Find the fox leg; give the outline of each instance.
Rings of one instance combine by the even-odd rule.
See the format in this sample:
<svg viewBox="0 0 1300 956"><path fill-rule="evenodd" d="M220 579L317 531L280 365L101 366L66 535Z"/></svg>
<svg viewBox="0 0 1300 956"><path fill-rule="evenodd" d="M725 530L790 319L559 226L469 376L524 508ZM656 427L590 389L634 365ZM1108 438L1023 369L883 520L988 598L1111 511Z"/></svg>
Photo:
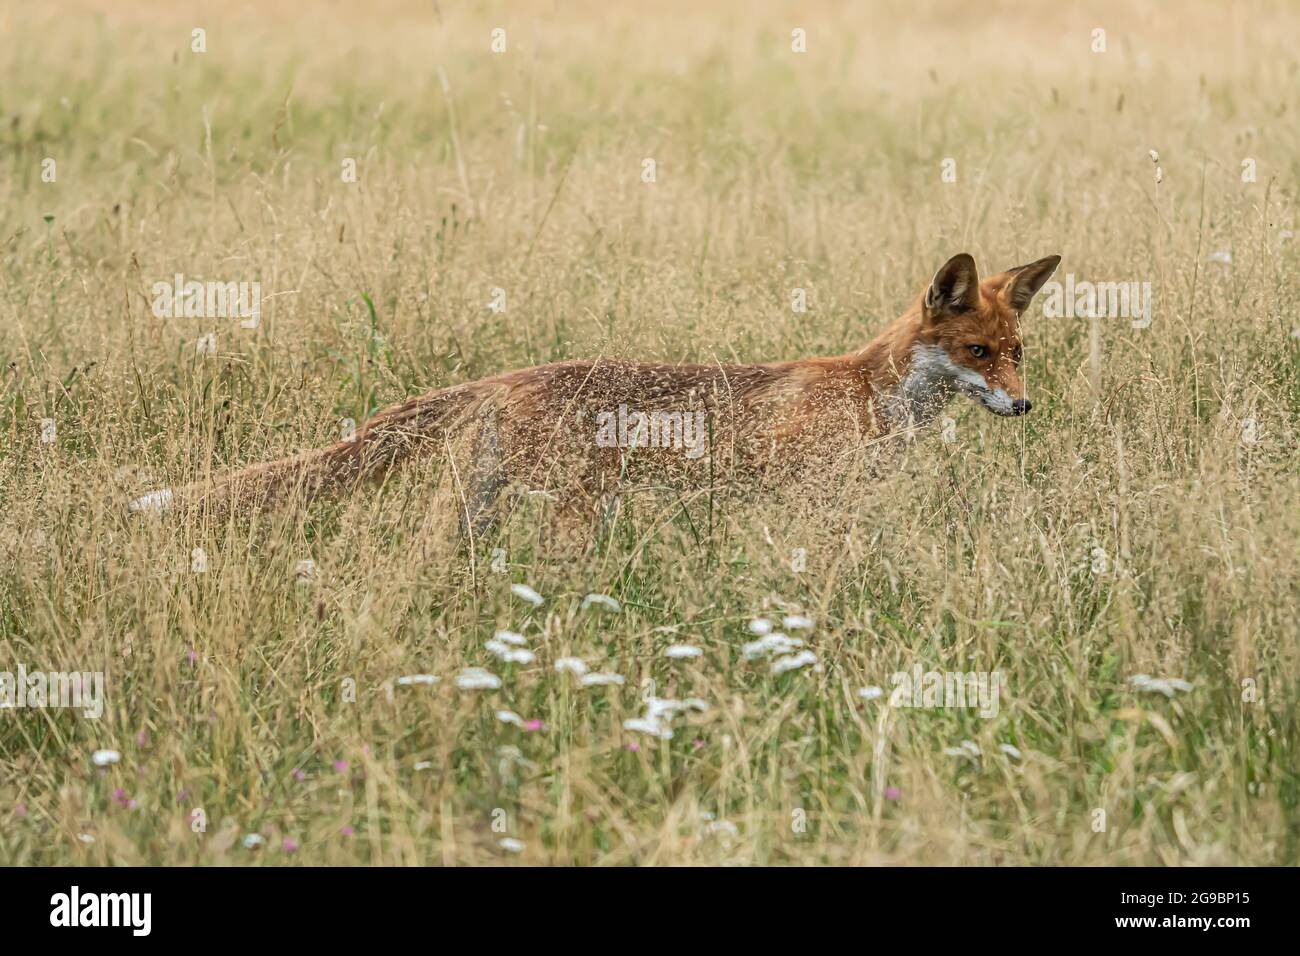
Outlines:
<svg viewBox="0 0 1300 956"><path fill-rule="evenodd" d="M473 445L466 483L467 493L461 519L463 533L472 540L486 535L493 527L499 516L498 504L500 493L508 482L501 454L500 437L497 430L495 409L485 408L481 414Z"/></svg>
<svg viewBox="0 0 1300 956"><path fill-rule="evenodd" d="M619 476L618 460L591 459L568 476L566 481L557 488L557 505L551 523L553 535L573 546L585 551L597 546L617 523L625 505L625 490Z"/></svg>

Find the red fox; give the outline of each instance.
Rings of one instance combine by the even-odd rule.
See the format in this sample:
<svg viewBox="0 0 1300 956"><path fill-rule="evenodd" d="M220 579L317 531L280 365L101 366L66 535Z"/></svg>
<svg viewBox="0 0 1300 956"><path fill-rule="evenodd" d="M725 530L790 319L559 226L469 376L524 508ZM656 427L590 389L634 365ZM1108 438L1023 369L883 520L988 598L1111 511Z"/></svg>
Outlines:
<svg viewBox="0 0 1300 956"><path fill-rule="evenodd" d="M1032 408L1021 377L1020 316L1060 262L1056 254L979 280L973 258L964 252L947 260L912 306L864 347L847 354L762 364L646 364L603 359L566 361L496 375L414 397L375 414L347 441L229 474L210 483L150 492L130 502L130 511L160 511L179 505L262 506L302 494L309 499L384 477L399 463L441 455L456 466L464 521L472 528L491 520L501 490L512 483L548 493L568 509L589 512L600 499L641 483L714 482L819 469L832 456L933 419L958 392L999 416L1022 416Z"/></svg>

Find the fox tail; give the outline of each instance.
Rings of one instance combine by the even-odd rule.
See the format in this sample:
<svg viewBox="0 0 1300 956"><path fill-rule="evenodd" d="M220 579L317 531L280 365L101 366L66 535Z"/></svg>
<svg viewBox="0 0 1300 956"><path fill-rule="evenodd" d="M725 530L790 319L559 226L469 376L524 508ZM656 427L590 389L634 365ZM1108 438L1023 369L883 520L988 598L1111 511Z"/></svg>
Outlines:
<svg viewBox="0 0 1300 956"><path fill-rule="evenodd" d="M367 480L380 479L398 465L419 454L441 449L443 437L452 434L482 398L470 385L461 385L420 396L376 414L351 437L321 449L314 449L278 460L258 464L211 479L176 488L159 488L127 502L131 513L155 514L173 510L207 507L219 510L236 507L258 509L277 505L299 494L307 501L338 493Z"/></svg>

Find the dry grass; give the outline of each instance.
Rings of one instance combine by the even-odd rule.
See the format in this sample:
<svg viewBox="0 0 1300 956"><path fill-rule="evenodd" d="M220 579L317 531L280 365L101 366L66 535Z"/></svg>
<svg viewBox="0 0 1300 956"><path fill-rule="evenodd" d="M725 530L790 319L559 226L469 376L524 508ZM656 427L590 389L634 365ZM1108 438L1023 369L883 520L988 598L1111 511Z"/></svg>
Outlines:
<svg viewBox="0 0 1300 956"><path fill-rule="evenodd" d="M0 668L106 671L106 712L98 722L54 708L0 711L0 861L11 863L706 863L1179 864L1300 862L1297 726L1300 355L1296 219L1300 13L1286 3L1092 4L1086 16L1043 5L910 2L866 4L451 4L179 4L4 5L0 29ZM902 450L889 481L847 480L815 502L634 502L588 555L554 554L533 501L475 555L456 536L453 478L432 465L371 496L225 521L129 519L127 496L334 439L340 421L430 387L571 356L759 361L849 350L902 309L946 256L967 249L989 271L1058 251L1078 278L1152 282L1153 325L1086 321L1030 315L1025 332L1034 414L1011 422L954 403L955 442L928 429ZM1003 671L1008 686L995 719L956 709L898 710L856 694L918 664L925 670ZM153 317L149 286L174 275L263 283L263 323ZM775 676L741 657L750 617L786 608L810 614L820 669ZM672 741L626 731L648 680L660 697L704 698L710 710L677 717ZM569 653L627 678L624 686L582 689L551 665ZM498 627L527 634L537 662L502 666L482 646ZM1195 688L1167 700L1129 685L1136 673L1187 678ZM496 692L457 690L452 679L463 666L491 666L505 681ZM588 591L617 596L622 613L579 607ZM536 610L510 594L510 582L527 582L546 598ZM545 725L531 732L493 718L502 707ZM704 649L693 661L663 657L674 641ZM441 676L435 687L390 684L415 672ZM944 754L966 739L980 747L978 762ZM101 771L89 755L116 748L122 761ZM789 51L794 26L808 29L808 53ZM810 312L790 310L792 288L808 289ZM218 354L196 355L195 340L212 330ZM316 580L297 584L294 565L315 560ZM494 26L508 29L505 54L488 50ZM958 182L940 182L942 158L957 159ZM1107 53L1089 52L1095 26L1107 29ZM207 28L207 53L188 48L196 26ZM505 312L487 310L494 286L507 291ZM56 421L57 442L41 444L41 419ZM344 159L357 159L359 182L341 181ZM527 845L516 857L497 845L505 834Z"/></svg>

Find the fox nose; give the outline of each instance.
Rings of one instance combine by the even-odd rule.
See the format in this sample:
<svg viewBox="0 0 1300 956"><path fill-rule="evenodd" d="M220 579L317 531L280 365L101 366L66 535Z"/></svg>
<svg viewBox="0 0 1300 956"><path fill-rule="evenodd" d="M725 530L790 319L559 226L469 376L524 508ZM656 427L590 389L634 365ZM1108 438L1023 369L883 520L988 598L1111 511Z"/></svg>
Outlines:
<svg viewBox="0 0 1300 956"><path fill-rule="evenodd" d="M1022 415L1028 413L1032 408L1032 402L1025 398L1017 399L1012 402L1012 410L1014 415Z"/></svg>

